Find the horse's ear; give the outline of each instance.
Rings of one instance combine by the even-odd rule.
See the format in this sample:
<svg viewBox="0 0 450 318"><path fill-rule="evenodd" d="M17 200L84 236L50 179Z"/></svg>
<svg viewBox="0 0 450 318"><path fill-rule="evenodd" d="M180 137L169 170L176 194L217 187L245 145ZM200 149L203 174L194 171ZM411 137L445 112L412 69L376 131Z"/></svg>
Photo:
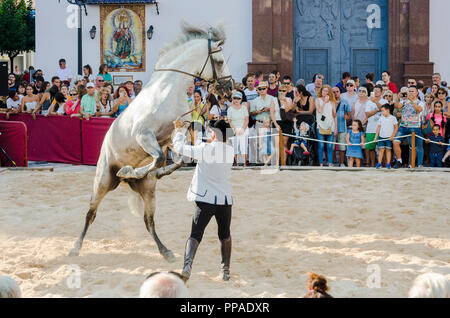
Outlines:
<svg viewBox="0 0 450 318"><path fill-rule="evenodd" d="M221 40L215 43L216 45L216 47L221 47L225 42L225 40Z"/></svg>

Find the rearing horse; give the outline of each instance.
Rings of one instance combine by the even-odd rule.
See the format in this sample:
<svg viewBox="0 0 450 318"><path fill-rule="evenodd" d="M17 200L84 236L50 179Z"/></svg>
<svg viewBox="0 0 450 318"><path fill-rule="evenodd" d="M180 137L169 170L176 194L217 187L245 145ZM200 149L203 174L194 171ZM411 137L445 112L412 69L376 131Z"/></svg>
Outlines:
<svg viewBox="0 0 450 318"><path fill-rule="evenodd" d="M160 52L159 58L154 72L149 83L129 106L114 122L105 136L97 166L89 209L83 231L69 255L78 256L85 236L89 227L95 219L98 206L107 193L117 188L121 181L128 183L131 189L139 195L144 204L144 219L146 227L153 237L162 256L169 262L174 261L174 255L159 239L155 230L154 216L155 210L155 192L157 180L181 167L182 163L163 168L165 157L164 152L170 143L173 130L173 121L189 111L186 94L186 89L193 80L192 77L200 77L212 83L217 83L219 89L228 93L231 87L231 77L221 47L225 41L224 27L216 27L205 30L184 25L180 36Z"/></svg>

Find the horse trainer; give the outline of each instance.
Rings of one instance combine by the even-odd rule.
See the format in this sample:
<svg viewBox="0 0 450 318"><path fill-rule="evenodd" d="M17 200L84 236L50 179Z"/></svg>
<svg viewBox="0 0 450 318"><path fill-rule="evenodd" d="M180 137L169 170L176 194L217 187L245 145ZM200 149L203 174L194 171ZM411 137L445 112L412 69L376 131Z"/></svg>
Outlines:
<svg viewBox="0 0 450 318"><path fill-rule="evenodd" d="M221 243L221 248L223 280L230 280L230 264L232 243L230 228L233 202L231 192L231 171L234 160L234 148L227 143L227 133L232 131L229 124L223 120L219 120L210 128L212 143L201 142L202 138L198 138L196 144L192 146L185 144L186 135L177 129L173 141L173 151L181 155L197 160L197 164L187 195L188 201L195 202L195 212L193 216L191 234L186 243L182 275L186 281L190 278L193 261L198 247L202 239L206 226L214 215L218 225L218 236ZM176 129L182 126L181 122L175 120L174 125Z"/></svg>

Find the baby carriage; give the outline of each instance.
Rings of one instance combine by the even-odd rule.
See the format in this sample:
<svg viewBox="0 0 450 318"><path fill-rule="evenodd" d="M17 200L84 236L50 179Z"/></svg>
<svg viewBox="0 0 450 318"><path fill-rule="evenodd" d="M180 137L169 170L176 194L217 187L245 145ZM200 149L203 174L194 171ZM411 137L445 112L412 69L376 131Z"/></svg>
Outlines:
<svg viewBox="0 0 450 318"><path fill-rule="evenodd" d="M309 154L304 154L305 151L299 146L294 148L292 152L292 155L288 155L286 161L287 165L294 166L312 166L314 162L314 153L315 151L314 142L310 140L304 140L296 138L291 138L292 144L296 141L302 143L303 141L305 145ZM305 137L310 138L315 138L314 133L314 122L310 127Z"/></svg>

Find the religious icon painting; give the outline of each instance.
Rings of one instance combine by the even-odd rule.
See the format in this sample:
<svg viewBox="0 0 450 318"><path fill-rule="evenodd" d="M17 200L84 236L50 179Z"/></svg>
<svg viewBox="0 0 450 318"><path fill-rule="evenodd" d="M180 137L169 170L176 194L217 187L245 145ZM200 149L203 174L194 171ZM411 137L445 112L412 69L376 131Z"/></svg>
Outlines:
<svg viewBox="0 0 450 318"><path fill-rule="evenodd" d="M101 37L100 42L100 64L106 63L110 72L145 72L145 5L100 5L100 31Z"/></svg>

